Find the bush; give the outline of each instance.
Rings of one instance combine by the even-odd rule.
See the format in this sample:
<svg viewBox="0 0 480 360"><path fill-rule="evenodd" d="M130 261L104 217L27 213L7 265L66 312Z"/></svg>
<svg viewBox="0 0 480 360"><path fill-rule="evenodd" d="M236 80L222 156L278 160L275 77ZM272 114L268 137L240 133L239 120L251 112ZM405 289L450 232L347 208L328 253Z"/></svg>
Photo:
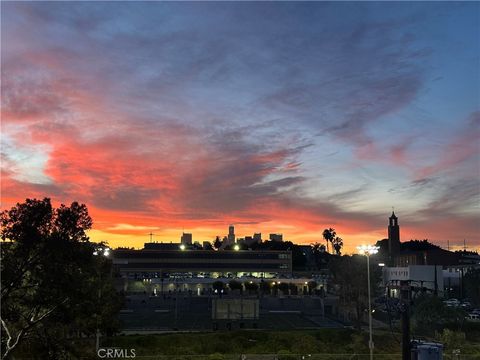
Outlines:
<svg viewBox="0 0 480 360"><path fill-rule="evenodd" d="M215 290L220 291L224 289L225 288L225 284L221 281L215 281L214 283L213 281L212 288Z"/></svg>
<svg viewBox="0 0 480 360"><path fill-rule="evenodd" d="M220 353L213 353L208 356L208 360L224 360L224 356Z"/></svg>
<svg viewBox="0 0 480 360"><path fill-rule="evenodd" d="M282 292L282 293L287 295L289 292L289 284L287 283L283 283L283 282L279 284L279 288Z"/></svg>
<svg viewBox="0 0 480 360"><path fill-rule="evenodd" d="M242 290L242 283L236 280L230 280L228 286L229 284L229 288L233 291L234 290Z"/></svg>
<svg viewBox="0 0 480 360"><path fill-rule="evenodd" d="M278 353L278 360L297 360L297 357L289 352L288 350L279 350Z"/></svg>
<svg viewBox="0 0 480 360"><path fill-rule="evenodd" d="M421 295L415 302L413 309L413 322L415 326L415 331L424 336L434 335L434 332L445 328L447 325L452 326L459 327L463 324L466 314L464 310L459 308L451 308L446 306L438 297L429 295Z"/></svg>
<svg viewBox="0 0 480 360"><path fill-rule="evenodd" d="M445 348L451 350L459 348L461 348L465 342L466 338L466 334L464 332L449 330L451 329L444 329L442 333L436 333L436 338L445 345Z"/></svg>
<svg viewBox="0 0 480 360"><path fill-rule="evenodd" d="M246 281L248 282L244 282L244 286L246 290L250 292L254 292L258 290L258 284L254 282L252 282Z"/></svg>

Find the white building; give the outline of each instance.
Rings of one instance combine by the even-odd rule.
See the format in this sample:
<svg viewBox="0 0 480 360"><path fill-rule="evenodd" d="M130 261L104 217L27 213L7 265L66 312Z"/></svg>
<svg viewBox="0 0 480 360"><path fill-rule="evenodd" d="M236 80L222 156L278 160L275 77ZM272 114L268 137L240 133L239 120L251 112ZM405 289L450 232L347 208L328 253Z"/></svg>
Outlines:
<svg viewBox="0 0 480 360"><path fill-rule="evenodd" d="M383 280L383 285L385 286L391 297L400 297L400 285L407 281L409 286L413 287L413 291L420 291L425 290L432 293L437 292L439 296L443 296L444 284L444 279L442 266L426 265L411 265L413 266L401 267L384 267L382 276Z"/></svg>

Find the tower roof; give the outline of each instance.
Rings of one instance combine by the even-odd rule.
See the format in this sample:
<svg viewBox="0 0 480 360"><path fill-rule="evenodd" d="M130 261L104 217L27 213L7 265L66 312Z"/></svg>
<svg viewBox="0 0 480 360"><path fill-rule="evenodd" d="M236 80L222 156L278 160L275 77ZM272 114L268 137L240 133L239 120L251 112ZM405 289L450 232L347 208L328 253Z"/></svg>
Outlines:
<svg viewBox="0 0 480 360"><path fill-rule="evenodd" d="M390 219L398 219L393 210L392 212L392 216L391 214Z"/></svg>

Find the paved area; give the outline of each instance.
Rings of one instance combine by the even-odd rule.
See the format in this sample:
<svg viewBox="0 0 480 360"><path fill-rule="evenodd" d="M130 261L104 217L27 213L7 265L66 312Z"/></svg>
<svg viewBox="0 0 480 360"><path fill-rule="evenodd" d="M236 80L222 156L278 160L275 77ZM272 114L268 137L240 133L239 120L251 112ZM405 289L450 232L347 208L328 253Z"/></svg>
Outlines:
<svg viewBox="0 0 480 360"><path fill-rule="evenodd" d="M152 297L145 295L134 295L127 298L126 304L119 316L125 331L143 331L166 332L174 330L191 331L209 330L216 329L222 330L227 329L253 328L274 330L303 329L312 329L324 327L343 327L339 323L322 316L321 300L317 298L283 298L265 297L260 299L260 316L258 320L240 320L234 321L226 320L216 321L212 320L212 298L186 295L178 296L171 295Z"/></svg>

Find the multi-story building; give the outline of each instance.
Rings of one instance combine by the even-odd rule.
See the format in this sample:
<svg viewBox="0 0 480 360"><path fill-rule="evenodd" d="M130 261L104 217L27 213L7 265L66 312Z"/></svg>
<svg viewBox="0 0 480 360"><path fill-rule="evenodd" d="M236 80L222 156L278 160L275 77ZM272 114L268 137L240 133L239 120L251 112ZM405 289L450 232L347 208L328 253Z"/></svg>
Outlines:
<svg viewBox="0 0 480 360"><path fill-rule="evenodd" d="M187 246L188 246L192 245L192 233L182 233L181 239L181 243Z"/></svg>
<svg viewBox="0 0 480 360"><path fill-rule="evenodd" d="M206 273L213 277L228 275L234 277L250 274L254 276L265 276L265 274L278 275L292 275L292 256L290 251L233 251L191 250L186 248L168 249L170 250L156 249L149 246L149 249L135 250L113 250L113 263L118 272L125 277L151 276L175 273L191 274Z"/></svg>
<svg viewBox="0 0 480 360"><path fill-rule="evenodd" d="M227 237L229 245L234 244L235 242L235 234L234 225L230 225L229 228L228 236Z"/></svg>
<svg viewBox="0 0 480 360"><path fill-rule="evenodd" d="M271 234L269 235L269 239L272 241L282 242L283 240L283 234L279 234L275 233L277 234Z"/></svg>

